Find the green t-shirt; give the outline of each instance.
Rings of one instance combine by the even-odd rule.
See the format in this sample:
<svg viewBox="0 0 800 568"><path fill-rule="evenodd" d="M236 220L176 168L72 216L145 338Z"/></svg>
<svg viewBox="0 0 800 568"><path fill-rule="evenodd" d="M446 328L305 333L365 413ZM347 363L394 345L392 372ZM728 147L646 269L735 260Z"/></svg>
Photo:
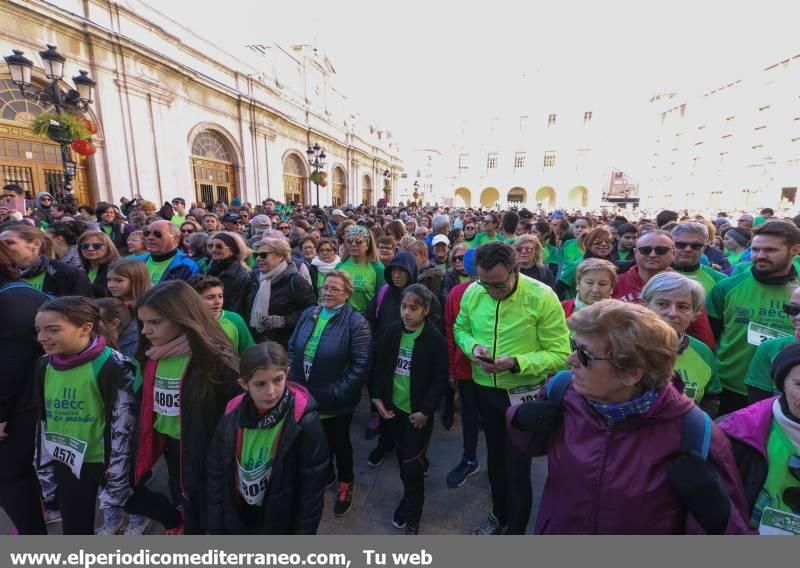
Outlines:
<svg viewBox="0 0 800 568"><path fill-rule="evenodd" d="M242 354L255 344L254 340L250 331L241 316L234 312L223 310L219 320L220 325L224 332L231 342L237 354Z"/></svg>
<svg viewBox="0 0 800 568"><path fill-rule="evenodd" d="M584 256L584 252L580 247L577 239L571 239L564 242L560 251L560 265L563 266L580 263Z"/></svg>
<svg viewBox="0 0 800 568"><path fill-rule="evenodd" d="M503 237L500 233L496 233L494 238L492 238L485 232L479 232L474 238L471 245L473 247L477 247L483 244L494 240L499 241L504 241Z"/></svg>
<svg viewBox="0 0 800 568"><path fill-rule="evenodd" d="M37 275L30 278L23 278L23 280L36 289L42 291L43 287L43 283L45 275L45 271L43 271Z"/></svg>
<svg viewBox="0 0 800 568"><path fill-rule="evenodd" d="M731 265L735 265L739 263L743 256L746 251L746 249L739 252L734 252L726 248L724 251L724 253Z"/></svg>
<svg viewBox="0 0 800 568"><path fill-rule="evenodd" d="M459 275L458 277L459 283L462 283L469 282L471 277L468 275Z"/></svg>
<svg viewBox="0 0 800 568"><path fill-rule="evenodd" d="M98 274L98 270L96 269L90 269L87 274L88 278L91 283L94 283L96 279Z"/></svg>
<svg viewBox="0 0 800 568"><path fill-rule="evenodd" d="M314 329L311 336L305 346L304 353L304 374L306 381L308 381L318 347L323 333L328 323L336 313L334 312L329 312L323 308L320 312L317 318Z"/></svg>
<svg viewBox="0 0 800 568"><path fill-rule="evenodd" d="M744 378L757 346L768 339L793 334L793 328L790 318L782 309L784 303L788 301L794 289L800 284L797 280L781 285L764 285L755 280L752 273L748 272L721 280L716 284L707 300L708 317L723 321L723 330L719 342L717 354L719 376L723 388L739 394L746 395Z"/></svg>
<svg viewBox="0 0 800 568"><path fill-rule="evenodd" d="M285 417L271 428L251 429L244 429L242 440L241 454L238 463L240 494L245 502L253 506L260 506L263 501L273 466L273 460L277 446L285 421Z"/></svg>
<svg viewBox="0 0 800 568"><path fill-rule="evenodd" d="M55 459L70 467L76 477L80 477L80 471L82 463L103 463L105 455L104 433L105 429L105 415L102 395L97 385L97 374L112 350L107 347L102 354L93 360L64 371L57 370L50 365L46 367L44 390L46 425L44 443Z"/></svg>
<svg viewBox="0 0 800 568"><path fill-rule="evenodd" d="M756 216L753 225L755 227L760 225L766 222L768 220L767 219L759 215L760 216Z"/></svg>
<svg viewBox="0 0 800 568"><path fill-rule="evenodd" d="M411 366L414 346L416 339L424 329L424 325L417 330L410 332L403 330L394 374L393 387L393 405L407 414L412 414L410 397L411 393Z"/></svg>
<svg viewBox="0 0 800 568"><path fill-rule="evenodd" d="M153 259L152 256L149 255L145 263L149 274L150 274L151 285L155 286L160 282L164 274L167 270L174 257L169 258L160 262Z"/></svg>
<svg viewBox="0 0 800 568"><path fill-rule="evenodd" d="M326 275L319 271L317 273L317 298L320 299L322 294L322 289L325 279Z"/></svg>
<svg viewBox="0 0 800 568"><path fill-rule="evenodd" d="M365 312L367 307L379 288L385 283L383 278L384 268L380 262L374 263L365 263L357 264L353 263L351 258L349 258L337 265L337 269L346 271L353 278L353 293L350 299L349 304L353 309L362 314Z"/></svg>
<svg viewBox="0 0 800 568"><path fill-rule="evenodd" d="M767 455L768 463L767 478L754 506L751 517L751 522L756 528L760 524L766 507L789 513L793 513L791 506L783 501L783 496L785 489L793 487L800 487L800 481L793 476L787 466L788 461L791 456L797 453L797 450L779 422L773 418L769 436L767 440Z"/></svg>
<svg viewBox="0 0 800 568"><path fill-rule="evenodd" d="M176 214L171 218L170 222L180 227L186 220L186 215L180 215Z"/></svg>
<svg viewBox="0 0 800 568"><path fill-rule="evenodd" d="M787 336L766 340L757 347L749 365L744 381L744 385L775 394L779 393L771 376L771 369L773 361L782 350L790 345L794 344L797 340L794 335L787 335Z"/></svg>
<svg viewBox="0 0 800 568"><path fill-rule="evenodd" d="M749 272L752 266L752 261L746 261L735 265L731 273L731 276L736 276L741 273L746 271ZM793 265L796 270L800 273L800 256L795 256L793 260Z"/></svg>
<svg viewBox="0 0 800 568"><path fill-rule="evenodd" d="M700 265L698 269L692 272L675 269L681 274L700 283L703 287L707 296L710 294L716 283L727 278L726 275L713 269L708 266Z"/></svg>
<svg viewBox="0 0 800 568"><path fill-rule="evenodd" d="M111 235L113 230L113 225L101 224L102 230L105 234L110 236Z"/></svg>
<svg viewBox="0 0 800 568"><path fill-rule="evenodd" d="M159 360L156 369L154 391L154 406L155 420L153 426L155 431L173 438L179 441L181 432L180 421L180 386L190 360L191 355L182 355Z"/></svg>
<svg viewBox="0 0 800 568"><path fill-rule="evenodd" d="M719 394L721 389L716 362L713 352L702 342L692 337L688 337L689 342L686 349L676 357L674 369L680 376L685 386L685 394L697 402L701 402L706 393L713 394Z"/></svg>
<svg viewBox="0 0 800 568"><path fill-rule="evenodd" d="M633 250L625 250L618 248L617 251L617 255L620 260L627 260L630 255L631 255L632 251Z"/></svg>
<svg viewBox="0 0 800 568"><path fill-rule="evenodd" d="M542 263L546 265L547 264L559 264L559 251L557 247L549 243L543 247L542 256Z"/></svg>

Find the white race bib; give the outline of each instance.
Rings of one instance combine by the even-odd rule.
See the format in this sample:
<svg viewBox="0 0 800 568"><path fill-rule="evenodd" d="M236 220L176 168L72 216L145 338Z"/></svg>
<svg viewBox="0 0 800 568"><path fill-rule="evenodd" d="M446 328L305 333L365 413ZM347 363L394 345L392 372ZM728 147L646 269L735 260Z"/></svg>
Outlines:
<svg viewBox="0 0 800 568"><path fill-rule="evenodd" d="M397 359L395 374L402 376L410 377L411 363L411 355L407 356L403 354L403 350L401 349Z"/></svg>
<svg viewBox="0 0 800 568"><path fill-rule="evenodd" d="M154 396L154 411L158 414L165 416L180 416L180 385L181 379L173 379L156 377L155 381Z"/></svg>
<svg viewBox="0 0 800 568"><path fill-rule="evenodd" d="M791 334L776 330L768 327L751 321L748 327L747 339L749 344L757 346L767 340L776 338L785 337Z"/></svg>
<svg viewBox="0 0 800 568"><path fill-rule="evenodd" d="M526 385L522 386L516 387L507 390L511 406L521 404L525 402L529 402L534 400L534 395L540 387L542 385Z"/></svg>
<svg viewBox="0 0 800 568"><path fill-rule="evenodd" d="M767 507L763 513L759 529L759 535L800 535L800 515L790 513Z"/></svg>
<svg viewBox="0 0 800 568"><path fill-rule="evenodd" d="M53 432L47 432L44 434L45 442L45 446L54 459L69 467L74 475L79 478L88 443L78 439L64 434Z"/></svg>
<svg viewBox="0 0 800 568"><path fill-rule="evenodd" d="M272 460L252 470L244 469L241 464L238 464L240 485L240 493L245 502L251 505L259 505L263 500L271 473L272 467Z"/></svg>

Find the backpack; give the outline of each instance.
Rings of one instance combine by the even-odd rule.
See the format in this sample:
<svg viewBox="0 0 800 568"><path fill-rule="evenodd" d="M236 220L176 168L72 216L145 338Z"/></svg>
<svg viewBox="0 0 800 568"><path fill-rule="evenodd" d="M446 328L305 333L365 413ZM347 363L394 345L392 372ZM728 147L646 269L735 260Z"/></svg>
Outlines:
<svg viewBox="0 0 800 568"><path fill-rule="evenodd" d="M53 295L39 290L30 285L23 281L24 282L11 282L4 285L0 286L0 293L2 293L12 289L18 289L23 288L33 290L40 294L44 295L48 299L46 300L51 300L55 298Z"/></svg>
<svg viewBox="0 0 800 568"><path fill-rule="evenodd" d="M687 453L692 452L696 453L704 460L708 459L712 432L711 417L694 404L690 411L682 417L681 451ZM572 373L568 371L563 371L556 374L545 386L548 400L560 403L564 396L572 380Z"/></svg>
<svg viewBox="0 0 800 568"><path fill-rule="evenodd" d="M384 284L380 290L379 290L377 299L376 303L375 318L378 319L379 317L381 307L384 300L389 290L389 284Z"/></svg>

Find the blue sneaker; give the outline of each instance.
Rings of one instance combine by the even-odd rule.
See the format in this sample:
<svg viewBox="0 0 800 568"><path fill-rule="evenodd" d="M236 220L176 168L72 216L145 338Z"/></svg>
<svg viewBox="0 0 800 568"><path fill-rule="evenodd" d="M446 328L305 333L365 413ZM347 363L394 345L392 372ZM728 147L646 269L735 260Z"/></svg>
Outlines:
<svg viewBox="0 0 800 568"><path fill-rule="evenodd" d="M462 458L461 462L452 470L448 474L446 478L446 483L449 488L456 488L462 486L468 478L476 474L481 470L477 461L469 461L465 458Z"/></svg>

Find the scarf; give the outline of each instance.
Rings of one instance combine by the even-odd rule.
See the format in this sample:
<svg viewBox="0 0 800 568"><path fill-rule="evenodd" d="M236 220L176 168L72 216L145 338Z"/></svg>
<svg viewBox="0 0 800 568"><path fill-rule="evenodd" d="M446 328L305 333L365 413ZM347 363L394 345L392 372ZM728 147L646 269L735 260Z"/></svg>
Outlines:
<svg viewBox="0 0 800 568"><path fill-rule="evenodd" d="M574 304L574 308L573 313L577 312L581 309L588 306L590 304L587 304L580 300L580 298L576 296Z"/></svg>
<svg viewBox="0 0 800 568"><path fill-rule="evenodd" d="M191 351L188 338L184 333L164 345L158 346L152 346L145 351L146 357L153 360L158 360L171 357L191 354Z"/></svg>
<svg viewBox="0 0 800 568"><path fill-rule="evenodd" d="M776 420L794 445L797 452L800 453L800 421L788 411L788 405L784 409L785 402L785 393L780 398L774 401L773 406L773 415Z"/></svg>
<svg viewBox="0 0 800 568"><path fill-rule="evenodd" d="M658 395L658 391L654 389L650 389L635 399L626 402L615 404L605 404L589 400L588 401L592 407L611 422L616 425L629 416L646 414L649 411Z"/></svg>
<svg viewBox="0 0 800 568"><path fill-rule="evenodd" d="M289 266L288 262L284 261L267 273L259 275L259 287L254 300L250 321L250 326L259 332L264 332L267 328L266 322L269 315L269 309L271 294L271 289L272 279L277 277L287 270Z"/></svg>
<svg viewBox="0 0 800 568"><path fill-rule="evenodd" d="M334 261L330 263L326 263L317 256L311 261L311 264L316 267L319 273L323 274L327 274L335 269L336 267L341 261L340 257L337 255L334 260Z"/></svg>
<svg viewBox="0 0 800 568"><path fill-rule="evenodd" d="M78 354L64 355L60 354L50 356L50 365L55 369L61 371L67 370L76 367L94 359L101 353L106 346L106 341L104 337L100 336L95 336L88 347Z"/></svg>
<svg viewBox="0 0 800 568"><path fill-rule="evenodd" d="M797 279L798 274L793 264L789 273L781 276L777 276L761 272L753 265L751 268L751 272L755 280L764 285L785 285Z"/></svg>
<svg viewBox="0 0 800 568"><path fill-rule="evenodd" d="M266 414L261 415L256 407L254 402L249 394L246 395L245 402L242 407L242 412L240 416L240 428L253 429L263 429L272 428L282 420L287 414L292 405L293 397L287 384L279 401Z"/></svg>
<svg viewBox="0 0 800 568"><path fill-rule="evenodd" d="M37 276L46 270L49 265L49 261L48 257L44 255L40 255L34 262L31 266L25 269L20 269L20 276L23 278L32 278Z"/></svg>
<svg viewBox="0 0 800 568"><path fill-rule="evenodd" d="M221 261L211 261L207 266L206 274L213 276L218 276L234 263L236 260L236 256L231 256Z"/></svg>
<svg viewBox="0 0 800 568"><path fill-rule="evenodd" d="M685 332L680 334L678 343L677 352L678 355L682 354L689 346L689 339Z"/></svg>

